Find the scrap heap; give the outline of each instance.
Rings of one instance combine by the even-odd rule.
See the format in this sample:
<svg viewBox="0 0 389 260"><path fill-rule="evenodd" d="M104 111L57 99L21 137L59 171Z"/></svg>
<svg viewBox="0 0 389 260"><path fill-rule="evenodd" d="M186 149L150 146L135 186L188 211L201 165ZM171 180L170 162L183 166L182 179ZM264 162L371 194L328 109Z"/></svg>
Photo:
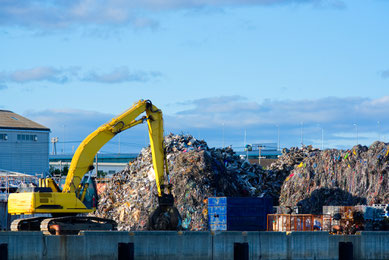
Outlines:
<svg viewBox="0 0 389 260"><path fill-rule="evenodd" d="M300 164L304 159L304 158L309 157L315 155L318 151L318 149L314 149L310 146L300 149L296 147L293 147L289 149L284 148L282 152L282 156L268 167L268 172L266 175L268 179L267 183L269 184L268 189L272 189L273 205L277 207L279 199L282 185L283 185L284 181L290 174L293 170L295 166ZM294 205L287 205L288 207Z"/></svg>
<svg viewBox="0 0 389 260"><path fill-rule="evenodd" d="M375 142L369 147L358 145L347 151L339 150L328 150L322 151L311 147L284 149L282 156L266 170L258 165L250 163L242 159L230 148L217 149L208 147L205 141L196 139L190 135L175 135L171 134L165 137L166 154L168 162L170 183L173 185L172 192L175 198L175 204L182 217L182 226L184 230L208 230L207 198L215 196L231 196L272 197L275 205L288 206L299 206L301 213L316 214L322 214L322 206L329 205L356 205L360 204L389 203L389 146L381 142ZM117 221L119 230L146 230L149 215L157 206L155 178L152 164L150 147L143 149L137 158L124 170L115 174L104 190L100 195L99 205L95 215Z"/></svg>
<svg viewBox="0 0 389 260"><path fill-rule="evenodd" d="M340 205L349 206L361 204L384 204L389 203L389 182L388 178L389 170L389 146L382 142L377 141L369 147L357 145L350 150L345 151L339 150L327 150L323 151L315 150L309 147L302 149L292 149L290 153L283 156L292 157L298 157L299 163L294 165L293 170L291 170L282 187L279 201L280 205L289 206L301 206L302 213L318 214L322 213L322 206L327 205ZM302 152L304 155L304 159L300 160ZM279 161L284 161L281 157Z"/></svg>
<svg viewBox="0 0 389 260"><path fill-rule="evenodd" d="M257 165L252 165L235 154L231 148L225 148L221 149L209 148L206 142L194 138L190 135L175 135L171 134L165 137L165 143L170 176L170 181L173 185L172 192L175 198L175 204L182 217L182 227L186 230L208 230L207 203L207 198L214 196L251 196L260 197L269 196L276 197L282 184L282 180L276 180L278 175L274 173L269 174ZM137 158L124 170L116 174L100 196L99 207L95 214L100 217L110 218L118 222L118 230L146 230L148 217L157 206L155 178L151 160L151 154L150 147L143 149ZM278 183L278 189L273 189L273 183Z"/></svg>

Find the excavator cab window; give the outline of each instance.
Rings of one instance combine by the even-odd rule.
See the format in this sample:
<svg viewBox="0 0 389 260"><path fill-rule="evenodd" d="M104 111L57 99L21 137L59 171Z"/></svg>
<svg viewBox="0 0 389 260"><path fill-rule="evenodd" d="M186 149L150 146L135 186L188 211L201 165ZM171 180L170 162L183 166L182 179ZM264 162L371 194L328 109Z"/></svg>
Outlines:
<svg viewBox="0 0 389 260"><path fill-rule="evenodd" d="M83 202L86 207L89 208L96 208L98 199L97 198L97 192L95 180L95 177L92 177L88 178L88 176L87 176L82 179L81 184L82 187L87 187L86 194L85 192L85 197ZM88 180L89 178L89 182Z"/></svg>

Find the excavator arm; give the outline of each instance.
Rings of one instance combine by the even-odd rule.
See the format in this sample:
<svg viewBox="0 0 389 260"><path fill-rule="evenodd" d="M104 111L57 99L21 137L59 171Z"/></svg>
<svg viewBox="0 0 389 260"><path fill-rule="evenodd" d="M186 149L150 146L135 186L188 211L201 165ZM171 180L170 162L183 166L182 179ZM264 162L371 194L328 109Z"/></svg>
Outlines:
<svg viewBox="0 0 389 260"><path fill-rule="evenodd" d="M122 114L114 118L109 122L101 126L86 137L77 149L72 159L62 192L65 193L74 192L79 195L79 186L84 175L93 168L93 161L96 154L101 148L103 146L117 134L134 126L147 121L151 147L152 157L158 192L158 196L161 197L163 192L165 157L163 142L163 125L162 112L149 101L140 100ZM143 112L146 112L146 116L137 119Z"/></svg>

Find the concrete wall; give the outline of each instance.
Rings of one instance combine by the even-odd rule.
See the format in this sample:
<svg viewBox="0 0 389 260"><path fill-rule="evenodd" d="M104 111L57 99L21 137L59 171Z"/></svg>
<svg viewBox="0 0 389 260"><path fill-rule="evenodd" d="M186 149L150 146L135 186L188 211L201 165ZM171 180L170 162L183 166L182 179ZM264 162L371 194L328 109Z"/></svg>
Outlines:
<svg viewBox="0 0 389 260"><path fill-rule="evenodd" d="M45 236L40 232L0 232L0 244L8 244L8 259L118 259L118 243L133 243L133 249L135 259L148 259L152 260L161 259L207 259L211 260L220 259L234 259L234 243L247 243L249 251L249 259L338 259L339 242L352 242L354 259L378 259L389 259L389 232L364 232L360 235L350 236L336 236L321 232L295 232L288 235L282 232L218 232L214 233L208 232L89 232L83 232L78 236Z"/></svg>

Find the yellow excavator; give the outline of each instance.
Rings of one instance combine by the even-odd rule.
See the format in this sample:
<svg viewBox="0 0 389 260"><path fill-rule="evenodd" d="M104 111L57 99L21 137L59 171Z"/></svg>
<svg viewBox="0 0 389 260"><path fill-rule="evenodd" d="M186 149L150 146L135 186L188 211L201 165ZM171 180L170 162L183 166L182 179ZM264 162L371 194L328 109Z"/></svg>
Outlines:
<svg viewBox="0 0 389 260"><path fill-rule="evenodd" d="M148 228L152 230L177 230L181 223L181 217L174 204L174 199L171 193L171 186L168 182L168 170L163 139L163 123L162 112L148 100L140 100L129 109L109 122L101 126L84 139L77 149L72 159L64 186L61 190L53 178L40 179L38 187L21 188L15 193L9 194L8 205L8 214L51 214L52 217L44 217L22 218L14 220L11 224L11 231L40 230L47 234L75 234L82 230L115 230L117 225L115 221L107 219L89 216L85 214L95 211L97 206L97 194L89 192L92 183L90 175L93 168L94 157L101 148L105 144L117 134L132 127L147 121L152 155L152 161L156 178L157 195L159 204L155 211L149 216ZM146 115L140 117L144 111Z"/></svg>

